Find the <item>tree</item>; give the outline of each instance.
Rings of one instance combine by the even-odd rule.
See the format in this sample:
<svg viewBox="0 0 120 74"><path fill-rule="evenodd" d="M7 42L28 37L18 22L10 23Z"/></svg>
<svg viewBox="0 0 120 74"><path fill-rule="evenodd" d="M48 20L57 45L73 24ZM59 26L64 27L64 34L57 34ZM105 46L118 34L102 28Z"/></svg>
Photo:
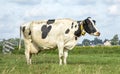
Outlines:
<svg viewBox="0 0 120 74"><path fill-rule="evenodd" d="M119 45L119 39L117 34L115 35L114 36L111 40L111 44L114 45Z"/></svg>
<svg viewBox="0 0 120 74"><path fill-rule="evenodd" d="M103 43L101 39L95 38L93 39L95 40L90 41L93 43L91 44L97 45L98 44L102 44Z"/></svg>
<svg viewBox="0 0 120 74"><path fill-rule="evenodd" d="M120 39L119 41L119 46L120 44Z"/></svg>
<svg viewBox="0 0 120 74"><path fill-rule="evenodd" d="M89 46L90 44L90 40L86 39L85 38L82 42L82 45Z"/></svg>
<svg viewBox="0 0 120 74"><path fill-rule="evenodd" d="M103 42L103 43L107 41L111 41L107 39L106 38Z"/></svg>

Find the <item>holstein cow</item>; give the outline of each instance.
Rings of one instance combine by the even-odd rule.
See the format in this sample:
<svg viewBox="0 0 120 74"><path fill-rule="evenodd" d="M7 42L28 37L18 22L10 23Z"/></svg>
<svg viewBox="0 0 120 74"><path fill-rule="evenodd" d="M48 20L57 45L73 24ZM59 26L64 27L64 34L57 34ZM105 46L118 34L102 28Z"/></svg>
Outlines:
<svg viewBox="0 0 120 74"><path fill-rule="evenodd" d="M95 24L95 20L92 20L89 16L88 18L82 21L77 21L70 19L56 19L48 20L34 21L21 25L20 29L22 32L24 37L25 47L25 54L27 62L27 64L31 64L31 57L33 53L37 53L42 50L52 49L56 47L58 48L59 54L59 63L61 66L63 62L64 64L68 63L66 61L68 54L68 50L70 50L76 45L78 37L79 37L85 34L86 32L91 35L97 36L101 35L100 34L96 28ZM21 39L21 36L20 37Z"/></svg>

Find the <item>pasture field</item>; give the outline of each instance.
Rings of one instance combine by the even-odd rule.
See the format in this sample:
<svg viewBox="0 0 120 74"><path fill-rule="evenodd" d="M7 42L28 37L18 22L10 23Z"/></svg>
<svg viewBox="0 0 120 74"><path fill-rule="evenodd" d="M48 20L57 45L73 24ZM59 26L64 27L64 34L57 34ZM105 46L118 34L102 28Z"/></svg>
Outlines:
<svg viewBox="0 0 120 74"><path fill-rule="evenodd" d="M33 55L32 58L33 64L31 65L27 65L24 53L24 49L22 49L19 51L16 49L17 50L13 51L13 54L2 54L1 49L0 50L0 74L120 74L120 46L104 47L105 46L91 47L82 47L76 46L74 49L69 51L69 55L67 61L68 63L69 64L60 66L58 63L59 63L58 54L58 50L44 51L41 52L37 55Z"/></svg>

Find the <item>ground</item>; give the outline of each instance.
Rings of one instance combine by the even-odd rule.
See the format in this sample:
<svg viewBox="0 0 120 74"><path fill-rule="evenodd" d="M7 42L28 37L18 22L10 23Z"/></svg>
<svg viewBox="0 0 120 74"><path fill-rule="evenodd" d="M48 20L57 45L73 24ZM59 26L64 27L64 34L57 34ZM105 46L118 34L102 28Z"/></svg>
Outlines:
<svg viewBox="0 0 120 74"><path fill-rule="evenodd" d="M73 49L74 50L69 51L68 61L67 59L68 64L66 65L59 66L58 52L57 50L47 51L43 51L37 55L33 55L32 60L33 60L33 64L31 65L27 65L26 62L24 53L24 49L22 49L19 51L17 50L13 51L13 54L5 54L5 55L0 52L0 74L120 74L120 48L119 46L107 47L100 46L98 47L78 47L78 46Z"/></svg>

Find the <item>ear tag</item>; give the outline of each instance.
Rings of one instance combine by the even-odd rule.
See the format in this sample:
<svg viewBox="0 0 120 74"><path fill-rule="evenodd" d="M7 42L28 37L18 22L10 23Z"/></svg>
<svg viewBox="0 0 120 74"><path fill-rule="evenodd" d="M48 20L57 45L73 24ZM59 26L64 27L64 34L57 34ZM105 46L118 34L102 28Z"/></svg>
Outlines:
<svg viewBox="0 0 120 74"><path fill-rule="evenodd" d="M80 34L84 36L86 33L84 30L83 25L81 25L80 28L81 28L82 34Z"/></svg>

